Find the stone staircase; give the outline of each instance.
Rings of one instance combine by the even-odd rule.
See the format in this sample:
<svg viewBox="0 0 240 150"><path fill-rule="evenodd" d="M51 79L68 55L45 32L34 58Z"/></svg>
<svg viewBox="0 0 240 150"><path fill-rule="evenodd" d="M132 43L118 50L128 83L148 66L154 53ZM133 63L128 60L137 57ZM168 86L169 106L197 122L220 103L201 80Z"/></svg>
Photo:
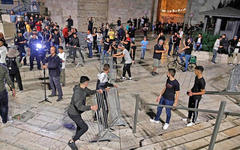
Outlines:
<svg viewBox="0 0 240 150"><path fill-rule="evenodd" d="M183 127L183 128L164 133L157 136L149 137L151 138L146 138L141 141L140 146L137 150L151 150L170 149L175 150L182 149L180 150L204 149L208 149L208 146L210 142L212 133L214 128L215 120L216 119L201 123L191 127ZM225 149L225 150L230 149L240 149L240 142L239 144L240 136L240 118L229 117L228 118L222 121L216 141L216 143L214 149L218 150Z"/></svg>

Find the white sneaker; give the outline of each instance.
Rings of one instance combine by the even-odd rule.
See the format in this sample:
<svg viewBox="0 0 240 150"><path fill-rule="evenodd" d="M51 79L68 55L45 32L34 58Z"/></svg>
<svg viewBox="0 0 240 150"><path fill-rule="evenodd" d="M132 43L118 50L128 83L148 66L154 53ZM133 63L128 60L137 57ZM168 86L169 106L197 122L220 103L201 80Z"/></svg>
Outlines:
<svg viewBox="0 0 240 150"><path fill-rule="evenodd" d="M182 121L187 122L188 119L187 118L183 118Z"/></svg>
<svg viewBox="0 0 240 150"><path fill-rule="evenodd" d="M195 125L195 123L191 122L187 124L187 128L188 127Z"/></svg>
<svg viewBox="0 0 240 150"><path fill-rule="evenodd" d="M167 129L169 126L168 122L167 124L166 122L163 127L163 130L167 130Z"/></svg>
<svg viewBox="0 0 240 150"><path fill-rule="evenodd" d="M121 77L121 80L126 80L126 78L125 77Z"/></svg>
<svg viewBox="0 0 240 150"><path fill-rule="evenodd" d="M150 119L150 122L159 124L160 122L161 121L157 121L154 119Z"/></svg>
<svg viewBox="0 0 240 150"><path fill-rule="evenodd" d="M131 76L130 78L129 76L129 80L132 80Z"/></svg>

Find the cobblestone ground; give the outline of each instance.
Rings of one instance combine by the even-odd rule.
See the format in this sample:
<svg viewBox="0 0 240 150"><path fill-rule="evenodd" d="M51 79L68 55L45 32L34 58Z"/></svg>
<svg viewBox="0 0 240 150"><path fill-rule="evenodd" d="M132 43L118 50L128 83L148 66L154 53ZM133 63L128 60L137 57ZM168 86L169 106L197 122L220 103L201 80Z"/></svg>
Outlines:
<svg viewBox="0 0 240 150"><path fill-rule="evenodd" d="M13 121L6 126L0 128L0 150L18 150L22 149L35 150L70 150L67 146L68 141L75 132L72 130L66 129L63 125L72 121L67 116L66 111L72 95L72 90L75 84L77 84L81 75L85 75L89 76L91 80L89 85L91 89L95 88L97 75L99 71L99 62L96 57L90 60L88 58L84 66L76 68L74 64L68 63L66 69L66 78L67 84L63 88L64 100L60 102L56 102L56 97L48 99L53 103L39 103L44 97L44 93L40 78L43 77L42 71L35 70L30 72L28 66L21 67L21 72L24 88L24 92L17 92L16 98L9 96L9 114L13 117ZM145 102L154 103L157 96L160 91L164 86L166 79L166 74L167 70L166 63L172 59L164 57L162 62L162 66L158 69L159 75L154 77L151 75L152 65L152 48L155 41L151 41L150 46L146 54L146 59L141 63L139 59L140 53L140 48L137 49L136 63L132 67L133 80L127 80L123 82L117 82L119 91L122 115L127 124L125 127L114 127L113 133L120 137L120 140L108 142L88 143L95 137L98 132L97 124L92 121L92 112L88 112L84 113L83 117L90 127L87 133L77 143L80 150L108 150L129 149L137 147L142 139L161 134L178 129L182 128L186 125L180 121L182 117L186 117L187 112L182 110L177 110L172 113L171 125L167 131L163 131L160 125L149 124L149 118L153 116L156 111L156 107L149 107L145 108L147 113L140 112L137 134L132 134L132 130L135 101L135 94L140 94L141 99ZM229 73L232 67L225 64L218 64L214 65L206 61L200 61L197 63L205 67L204 76L207 82L206 89L209 91L223 90L227 87L227 83L229 78ZM222 100L227 102L226 111L239 111L237 97L222 96L214 95L204 95L200 104L200 108L207 109L217 110ZM186 92L192 87L195 76L193 72L184 72L178 71L176 76L181 86L181 90L179 104L181 106L187 106L188 99ZM198 122L205 122L216 117L214 115L200 112ZM120 67L118 70L118 79L122 71ZM160 117L165 121L165 113ZM195 54L201 56L201 52ZM51 91L47 90L47 96ZM87 100L91 101L93 98L91 97ZM137 43L139 47L139 38Z"/></svg>

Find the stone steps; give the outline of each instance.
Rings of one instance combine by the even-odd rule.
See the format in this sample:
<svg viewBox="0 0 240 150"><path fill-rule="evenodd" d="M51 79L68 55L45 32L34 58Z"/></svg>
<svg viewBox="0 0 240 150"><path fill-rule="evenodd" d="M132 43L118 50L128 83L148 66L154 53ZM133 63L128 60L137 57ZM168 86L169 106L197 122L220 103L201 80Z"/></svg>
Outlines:
<svg viewBox="0 0 240 150"><path fill-rule="evenodd" d="M155 136L148 139L144 139L142 142L142 147L136 149L141 150L149 149L147 150L160 149L207 149L210 142L212 132L213 132L215 120L211 120L211 121L198 124L192 127L184 127L184 128L169 132L167 132L159 136ZM235 142L240 139L240 126L236 123L240 123L240 119L237 119L230 121L227 119L222 121L216 141L215 149L222 149L222 147L225 147L225 149L231 149L236 148L240 146L240 143Z"/></svg>

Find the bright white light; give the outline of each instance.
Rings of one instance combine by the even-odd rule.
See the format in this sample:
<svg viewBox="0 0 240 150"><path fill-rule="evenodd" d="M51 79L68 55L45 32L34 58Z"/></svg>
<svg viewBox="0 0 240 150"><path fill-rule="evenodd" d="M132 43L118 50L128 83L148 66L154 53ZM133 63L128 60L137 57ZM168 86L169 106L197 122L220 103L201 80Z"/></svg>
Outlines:
<svg viewBox="0 0 240 150"><path fill-rule="evenodd" d="M38 44L40 43L36 44L36 48L39 49L43 48L42 47L42 44Z"/></svg>

